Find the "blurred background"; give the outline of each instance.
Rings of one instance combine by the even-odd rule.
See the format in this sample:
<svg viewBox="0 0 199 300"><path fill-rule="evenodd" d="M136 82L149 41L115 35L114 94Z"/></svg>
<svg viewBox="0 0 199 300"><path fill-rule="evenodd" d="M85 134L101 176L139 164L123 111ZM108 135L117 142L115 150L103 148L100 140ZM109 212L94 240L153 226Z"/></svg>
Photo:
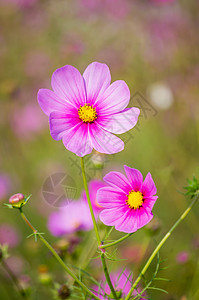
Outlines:
<svg viewBox="0 0 199 300"><path fill-rule="evenodd" d="M138 125L129 132L121 136L126 145L125 150L115 155L105 156L94 153L86 159L86 170L88 179L101 179L110 170L122 171L124 164L138 169L145 175L150 171L157 186L159 198L153 210L155 220L150 227L139 231L131 238L120 246L116 256L124 261L109 262L109 267L114 272L122 265L133 271L134 278L158 241L188 205L189 201L182 193L187 179L199 176L198 157L199 113L199 34L199 2L192 0L187 1L163 0L48 0L0 0L0 124L1 136L0 159L0 244L8 244L10 257L6 261L12 271L20 281L28 295L28 299L56 299L61 284L66 283L70 286L70 281L39 241L35 243L33 238L26 238L31 232L21 219L17 211L5 208L4 204L13 193L20 192L33 195L24 210L33 223L61 253L68 262L82 265L85 260L83 249L88 248L93 240L93 232L76 232L54 237L48 227L49 216L60 209L60 202L64 197L79 199L83 189L79 158L65 149L61 141L57 142L51 138L48 126L48 117L43 114L37 102L37 93L40 88L51 88L50 79L54 70L67 64L75 66L82 73L89 63L96 61L106 63L110 68L113 81L120 79L126 80L131 92L130 106L136 106L142 110ZM165 277L171 281L154 282L152 285L166 290L168 295L159 291L147 290L148 299L176 300L199 299L199 256L199 209L197 204L185 221L176 230L160 253L160 269L157 277ZM20 299L6 271L0 265L0 291L1 299ZM95 252L87 257L86 270L100 280L100 262L96 259L90 260L91 256L97 256ZM149 280L153 275L156 264L156 260L145 278ZM113 230L112 237L117 239L123 235Z"/></svg>

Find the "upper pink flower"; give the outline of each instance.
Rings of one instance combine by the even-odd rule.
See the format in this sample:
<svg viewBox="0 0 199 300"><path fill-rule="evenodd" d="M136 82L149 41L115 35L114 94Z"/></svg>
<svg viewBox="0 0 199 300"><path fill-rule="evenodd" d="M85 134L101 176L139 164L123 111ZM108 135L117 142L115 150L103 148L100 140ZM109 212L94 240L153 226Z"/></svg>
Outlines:
<svg viewBox="0 0 199 300"><path fill-rule="evenodd" d="M148 223L153 218L152 209L158 197L153 195L157 193L156 187L150 173L148 173L144 181L142 174L138 170L131 168L125 165L124 167L127 177L125 177L122 173L116 172L111 172L107 174L104 178L105 182L111 186L109 187L105 187L98 190L97 195L97 200L99 204L105 208L100 214L100 218L103 223L109 226L115 226L116 230L128 233L134 232Z"/></svg>
<svg viewBox="0 0 199 300"><path fill-rule="evenodd" d="M82 76L78 70L72 66L67 65L57 70L53 73L51 83L53 91L46 89L40 89L38 93L38 101L44 113L48 115L50 120L50 130L52 137L56 140L62 139L64 145L68 150L73 152L82 157L92 152L93 148L99 152L109 154L116 153L124 149L124 145L123 141L111 133L120 134L126 132L135 126L140 112L138 108L126 108L130 99L130 92L126 83L121 80L116 81L111 84L111 78L110 71L107 65L96 62L93 62L87 67Z"/></svg>

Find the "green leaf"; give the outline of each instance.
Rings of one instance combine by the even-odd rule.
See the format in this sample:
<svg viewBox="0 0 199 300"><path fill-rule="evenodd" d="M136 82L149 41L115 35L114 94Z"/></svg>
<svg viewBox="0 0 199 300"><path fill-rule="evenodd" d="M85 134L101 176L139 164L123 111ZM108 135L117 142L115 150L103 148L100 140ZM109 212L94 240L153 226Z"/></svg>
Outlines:
<svg viewBox="0 0 199 300"><path fill-rule="evenodd" d="M192 198L198 194L199 194L199 182L198 180L194 175L192 180L187 179L189 180L187 180L188 184L186 187L183 188L187 190L188 191L184 194L187 195L192 197L190 198Z"/></svg>

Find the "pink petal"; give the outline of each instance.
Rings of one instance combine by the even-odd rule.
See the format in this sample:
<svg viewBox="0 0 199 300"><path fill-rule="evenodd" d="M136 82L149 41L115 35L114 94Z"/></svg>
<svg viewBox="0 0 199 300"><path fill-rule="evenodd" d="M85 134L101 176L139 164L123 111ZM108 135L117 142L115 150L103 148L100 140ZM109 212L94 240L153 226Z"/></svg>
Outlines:
<svg viewBox="0 0 199 300"><path fill-rule="evenodd" d="M66 100L67 99L63 99L57 95L52 91L47 89L40 89L38 93L38 102L41 108L46 115L50 115L51 112L56 111L65 111L67 108L72 107Z"/></svg>
<svg viewBox="0 0 199 300"><path fill-rule="evenodd" d="M55 236L61 236L65 234L65 230L63 226L63 220L62 220L60 212L54 212L56 213L52 213L49 218L48 223L48 228L51 233Z"/></svg>
<svg viewBox="0 0 199 300"><path fill-rule="evenodd" d="M153 214L148 212L144 207L139 207L141 208L137 209L137 221L138 229L144 226L150 222L153 217Z"/></svg>
<svg viewBox="0 0 199 300"><path fill-rule="evenodd" d="M99 124L105 129L110 132L113 133L117 134L121 134L131 129L136 125L140 111L138 108L128 108L118 113L113 114L108 116L100 117L98 119Z"/></svg>
<svg viewBox="0 0 199 300"><path fill-rule="evenodd" d="M77 125L80 121L78 115L75 115L73 112L67 111L67 113L63 112L52 112L50 115L50 120L49 118L50 125L50 129L51 135L55 140L59 140L63 137L67 130L68 130Z"/></svg>
<svg viewBox="0 0 199 300"><path fill-rule="evenodd" d="M95 104L100 115L102 116L117 113L125 109L129 102L130 98L130 93L129 89L127 85L124 81L120 80L114 82L109 86L101 97L98 97L98 99Z"/></svg>
<svg viewBox="0 0 199 300"><path fill-rule="evenodd" d="M63 137L63 142L65 147L70 151L81 157L82 157L92 152L93 147L92 146L89 139L88 132L88 128L89 124L86 124L82 122L73 127L67 131L65 133Z"/></svg>
<svg viewBox="0 0 199 300"><path fill-rule="evenodd" d="M55 93L61 97L61 98L65 99L69 102L74 106L78 108L85 103L86 103L86 95L84 79L78 70L72 66L68 65L58 69L53 73L52 77L51 84Z"/></svg>
<svg viewBox="0 0 199 300"><path fill-rule="evenodd" d="M142 194L143 192L144 197L147 197L155 195L157 192L157 190L154 182L150 173L148 173L143 183L143 185L141 189Z"/></svg>
<svg viewBox="0 0 199 300"><path fill-rule="evenodd" d="M127 208L126 204L125 206L118 207L111 209L105 209L101 212L99 216L101 221L106 225L109 226L114 226L116 221L117 220L121 218L126 211L126 206Z"/></svg>
<svg viewBox="0 0 199 300"><path fill-rule="evenodd" d="M158 198L158 196L153 196L149 197L148 198L146 197L144 198L143 207L149 212L151 212L153 207L155 203Z"/></svg>
<svg viewBox="0 0 199 300"><path fill-rule="evenodd" d="M85 80L87 95L87 103L92 104L94 104L96 100L97 99L101 96L108 87L110 85L111 79L110 71L107 65L105 64L100 63L96 62L92 62L86 69L83 74L83 77Z"/></svg>
<svg viewBox="0 0 199 300"><path fill-rule="evenodd" d="M122 140L110 133L105 130L99 126L95 123L91 124L90 125L89 130L90 140L92 145L95 150L101 153L112 154L122 151L124 148L124 144Z"/></svg>
<svg viewBox="0 0 199 300"><path fill-rule="evenodd" d="M97 191L101 188L106 186L107 185L103 182L99 180L91 180L88 187L89 189L89 191L91 202L93 209L94 213L96 217L97 218L100 211L102 211L103 207L98 204L97 199ZM87 198L86 193L84 190L82 194L82 198L87 204Z"/></svg>
<svg viewBox="0 0 199 300"><path fill-rule="evenodd" d="M122 173L118 172L109 172L109 173L105 175L104 180L106 182L110 185L114 187L116 190L118 189L124 193L126 196L132 189L126 177Z"/></svg>
<svg viewBox="0 0 199 300"><path fill-rule="evenodd" d="M123 192L119 192L121 191L115 189L115 190L111 187L102 187L104 188L100 188L97 192L97 201L100 206L107 208L111 208L123 205L125 202L126 198L127 198Z"/></svg>
<svg viewBox="0 0 199 300"><path fill-rule="evenodd" d="M132 188L132 190L136 191L140 191L141 187L143 183L143 177L140 171L136 169L132 168L129 167L125 165L124 168L125 171L130 184Z"/></svg>
<svg viewBox="0 0 199 300"><path fill-rule="evenodd" d="M137 231L138 228L137 223L137 211L135 210L128 209L124 215L116 222L115 227L116 230L127 233L131 233Z"/></svg>

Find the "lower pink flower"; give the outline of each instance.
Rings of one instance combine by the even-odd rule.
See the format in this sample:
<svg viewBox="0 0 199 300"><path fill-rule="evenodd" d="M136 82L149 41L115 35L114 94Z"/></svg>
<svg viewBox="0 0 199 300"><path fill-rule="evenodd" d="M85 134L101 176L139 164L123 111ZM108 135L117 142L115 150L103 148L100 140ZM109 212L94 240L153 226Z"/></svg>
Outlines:
<svg viewBox="0 0 199 300"><path fill-rule="evenodd" d="M126 269L122 273L122 270L119 271L115 273L110 274L111 281L116 291L121 293L120 299L122 299L127 295L130 290L132 286L132 282L133 278L132 273L131 271ZM106 295L110 295L111 291L105 279L103 281L102 279L100 286L93 286L92 288L94 291L95 295L97 295L100 299L107 300L111 298ZM132 294L134 297L140 294L142 289L138 288L132 292ZM144 300L148 298L145 298L145 293L141 294L139 299Z"/></svg>
<svg viewBox="0 0 199 300"><path fill-rule="evenodd" d="M102 222L106 225L111 226L115 226L116 230L128 233L134 232L145 225L150 222L153 217L152 209L158 197L159 196L155 196L157 190L151 175L149 172L143 182L143 175L138 170L125 166L124 167L127 177L121 173L117 172L110 172L104 177L104 181L110 185L109 187L105 187L98 190L97 195L97 200L98 204L105 208L100 214L100 218Z"/></svg>

